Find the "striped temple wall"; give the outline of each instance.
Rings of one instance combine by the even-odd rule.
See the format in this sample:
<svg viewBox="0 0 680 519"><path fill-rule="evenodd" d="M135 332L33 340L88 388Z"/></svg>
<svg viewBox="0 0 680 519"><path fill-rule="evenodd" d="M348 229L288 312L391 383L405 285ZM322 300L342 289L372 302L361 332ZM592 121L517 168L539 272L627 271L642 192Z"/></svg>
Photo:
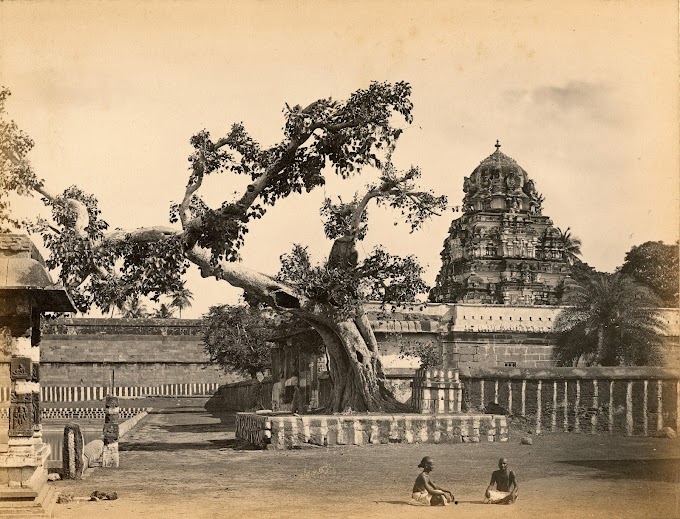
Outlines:
<svg viewBox="0 0 680 519"><path fill-rule="evenodd" d="M236 424L236 438L261 448L276 449L287 449L298 448L306 444L322 446L383 444L390 443L461 443L486 441L491 442L507 442L508 436L506 416L490 415L330 415L284 416L273 414L237 413Z"/></svg>
<svg viewBox="0 0 680 519"><path fill-rule="evenodd" d="M479 410L490 408L495 412L501 411L490 403L502 407L505 414L514 417L522 417L535 428L536 433L563 432L651 436L664 427L680 430L680 370L657 368L622 368L557 368L528 370L478 369L460 375L464 385L464 409Z"/></svg>
<svg viewBox="0 0 680 519"><path fill-rule="evenodd" d="M211 396L220 388L220 383L177 383L173 384L165 384L154 386L141 386L105 387L55 386L41 387L42 402L73 402L93 400L103 400L107 394L123 398L139 398L155 396Z"/></svg>
<svg viewBox="0 0 680 519"><path fill-rule="evenodd" d="M123 398L139 398L155 396L211 396L220 388L220 383L177 383L175 384L166 384L155 386L144 386L104 387L100 386L92 387L70 386L44 386L40 387L42 402L57 403L103 400L107 394ZM0 403L10 401L10 387L0 387Z"/></svg>
<svg viewBox="0 0 680 519"><path fill-rule="evenodd" d="M105 416L105 408L46 408L41 411L43 419L99 419L104 420ZM129 420L144 413L148 413L152 408L142 407L121 407L119 413L121 419Z"/></svg>
<svg viewBox="0 0 680 519"><path fill-rule="evenodd" d="M57 419L61 420L66 419L99 419L104 420L105 416L105 412L104 408L44 408L40 410L42 420ZM152 408L140 407L127 407L125 408L120 408L120 417L126 419L130 419L143 413L148 413ZM0 418L4 419L8 419L9 409L7 405L0 408Z"/></svg>

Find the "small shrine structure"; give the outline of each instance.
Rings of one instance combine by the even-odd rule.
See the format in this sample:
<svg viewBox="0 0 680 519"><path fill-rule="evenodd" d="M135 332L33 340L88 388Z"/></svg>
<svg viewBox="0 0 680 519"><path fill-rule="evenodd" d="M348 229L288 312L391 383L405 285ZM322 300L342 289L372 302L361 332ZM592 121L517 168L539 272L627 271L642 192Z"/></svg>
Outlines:
<svg viewBox="0 0 680 519"><path fill-rule="evenodd" d="M64 288L54 284L45 267L45 262L27 236L14 234L0 234L0 505L12 507L11 513L18 515L35 513L37 509L49 509L56 499L56 492L48 488L46 462L50 453L50 446L42 441L40 393L40 325L43 312L75 312L76 308Z"/></svg>

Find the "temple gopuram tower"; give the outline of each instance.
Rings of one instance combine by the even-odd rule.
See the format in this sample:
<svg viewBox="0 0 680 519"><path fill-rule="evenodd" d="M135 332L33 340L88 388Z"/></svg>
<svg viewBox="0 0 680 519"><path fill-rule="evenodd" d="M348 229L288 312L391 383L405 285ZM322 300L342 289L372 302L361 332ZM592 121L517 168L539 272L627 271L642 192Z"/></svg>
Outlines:
<svg viewBox="0 0 680 519"><path fill-rule="evenodd" d="M561 235L549 217L542 214L543 197L537 192L534 182L523 168L502 152L497 140L495 152L485 159L464 181L463 215L452 222L441 254L442 266L429 299L434 302L452 302L525 306L558 304L564 284L568 277L570 269Z"/></svg>

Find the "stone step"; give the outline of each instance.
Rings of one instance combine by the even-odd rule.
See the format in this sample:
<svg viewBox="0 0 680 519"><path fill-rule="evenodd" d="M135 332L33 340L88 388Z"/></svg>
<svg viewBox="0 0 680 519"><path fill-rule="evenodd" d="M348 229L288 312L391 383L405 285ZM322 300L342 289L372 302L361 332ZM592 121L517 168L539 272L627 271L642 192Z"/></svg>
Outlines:
<svg viewBox="0 0 680 519"><path fill-rule="evenodd" d="M31 501L38 497L39 492L32 489L20 487L16 488L8 487L0 489L0 504L7 501L24 501L29 500Z"/></svg>
<svg viewBox="0 0 680 519"><path fill-rule="evenodd" d="M13 519L28 518L47 518L52 517L51 514L49 516L42 507L35 507L33 508L20 508L16 509L0 510L0 518L9 518Z"/></svg>
<svg viewBox="0 0 680 519"><path fill-rule="evenodd" d="M33 493L38 495L32 499L13 499L0 501L0 518L10 518L14 519L27 518L51 518L58 495L58 492L55 487L45 484L38 494L33 490ZM15 489L18 490L26 490L24 489Z"/></svg>
<svg viewBox="0 0 680 519"><path fill-rule="evenodd" d="M52 517L53 512L56 505L59 494L57 488L49 484L45 484L46 491L41 500L40 501L41 506L44 512L46 517Z"/></svg>

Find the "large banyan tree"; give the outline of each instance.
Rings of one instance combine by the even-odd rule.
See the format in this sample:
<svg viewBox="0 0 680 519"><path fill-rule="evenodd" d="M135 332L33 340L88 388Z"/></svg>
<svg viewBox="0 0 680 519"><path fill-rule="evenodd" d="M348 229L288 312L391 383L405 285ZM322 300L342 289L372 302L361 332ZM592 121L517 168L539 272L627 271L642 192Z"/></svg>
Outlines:
<svg viewBox="0 0 680 519"><path fill-rule="evenodd" d="M275 311L287 313L308 323L323 339L329 358L333 392L328 411L392 411L401 408L386 386L375 337L362 304L366 299L394 302L412 301L427 288L421 278L422 269L413 257L394 257L379 247L360 261L355 244L367 233L367 207L372 203L398 209L412 230L446 207L446 199L418 189L419 170L415 167L400 172L391 164L391 153L402 131L397 125L413 121L410 84L372 82L368 88L355 91L347 100L319 99L305 107L285 105L283 135L279 143L264 148L249 135L242 124L234 124L226 135L217 139L204 129L192 137L188 180L180 202L170 207L170 226L111 231L100 215L96 198L73 186L55 195L32 169L27 156L34 142L3 114L7 90L0 91L0 168L0 221L5 226L20 226L9 210L7 193L38 194L51 211L51 220L38 219L30 227L41 235L50 253L47 262L70 292L81 312L95 306L106 311L119 298L159 297L182 289L182 276L193 263L204 277L212 277L243 289L247 300L266 304ZM282 257L282 268L276 277L251 270L237 260L251 221L263 217L268 207L291 194L306 192L323 185L331 171L343 178L372 172L377 179L351 201L335 203L327 199L322 207L326 234L333 242L327 262L314 266L303 246ZM209 207L199 195L205 177L218 173L245 175L250 179L246 189L218 207Z"/></svg>

